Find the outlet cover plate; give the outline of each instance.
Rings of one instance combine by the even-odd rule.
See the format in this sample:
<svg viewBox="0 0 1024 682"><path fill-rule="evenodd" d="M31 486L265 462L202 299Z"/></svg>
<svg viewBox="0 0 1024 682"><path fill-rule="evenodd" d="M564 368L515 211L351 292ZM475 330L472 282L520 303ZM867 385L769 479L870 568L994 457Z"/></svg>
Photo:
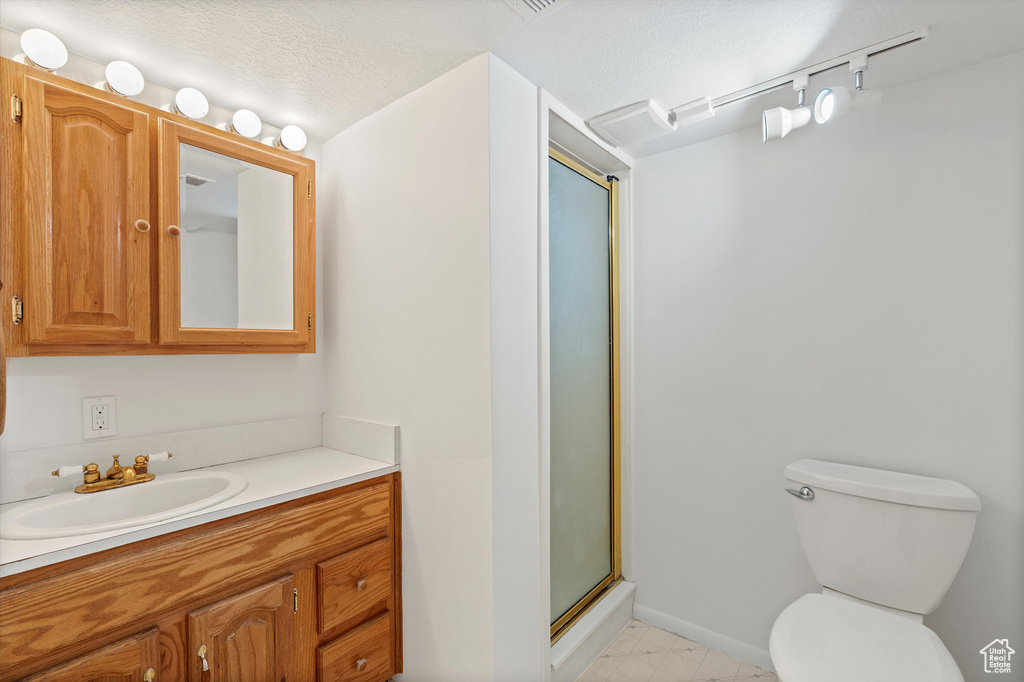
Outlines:
<svg viewBox="0 0 1024 682"><path fill-rule="evenodd" d="M116 436L116 398L112 396L82 398L82 409L83 419L82 423L84 439L92 439ZM107 409L107 428L95 430L93 428L93 408L98 405L105 405Z"/></svg>

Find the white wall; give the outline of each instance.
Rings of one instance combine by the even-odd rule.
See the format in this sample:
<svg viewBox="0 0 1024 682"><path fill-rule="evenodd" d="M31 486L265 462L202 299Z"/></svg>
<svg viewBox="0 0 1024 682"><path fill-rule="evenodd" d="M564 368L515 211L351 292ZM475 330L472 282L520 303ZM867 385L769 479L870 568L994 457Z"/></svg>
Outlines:
<svg viewBox="0 0 1024 682"><path fill-rule="evenodd" d="M400 425L403 507L404 680L489 680L493 669L492 512L489 226L489 55L481 55L342 132L324 145L324 181L319 194L325 232L326 407L329 414Z"/></svg>
<svg viewBox="0 0 1024 682"><path fill-rule="evenodd" d="M968 558L941 608L926 620L951 650L968 680L982 680L980 649L996 637L1024 643L1024 456L1022 187L1024 183L1024 59L1018 54L887 91L879 109L856 113L831 127L796 131L780 143L761 144L759 130L752 129L641 160L635 168L634 546L638 604L716 634L736 651L766 649L773 618L796 597L817 589L799 546L782 473L788 461L810 457L956 479L979 493L983 506Z"/></svg>
<svg viewBox="0 0 1024 682"><path fill-rule="evenodd" d="M541 559L540 424L538 226L538 88L494 56L490 57L489 93L490 109L490 211L491 377L493 472L494 572L494 680L513 682L544 679L550 639L550 623L542 585L549 581Z"/></svg>

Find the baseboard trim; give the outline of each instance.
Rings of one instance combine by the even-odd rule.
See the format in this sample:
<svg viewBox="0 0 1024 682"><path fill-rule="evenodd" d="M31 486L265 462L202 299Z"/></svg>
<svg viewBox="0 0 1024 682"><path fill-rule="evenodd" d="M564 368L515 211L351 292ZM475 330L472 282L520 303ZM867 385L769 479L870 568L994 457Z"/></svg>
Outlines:
<svg viewBox="0 0 1024 682"><path fill-rule="evenodd" d="M634 618L650 625L654 626L739 659L763 669L771 671L775 670L768 651L734 639L730 637L639 604L634 604L633 611Z"/></svg>

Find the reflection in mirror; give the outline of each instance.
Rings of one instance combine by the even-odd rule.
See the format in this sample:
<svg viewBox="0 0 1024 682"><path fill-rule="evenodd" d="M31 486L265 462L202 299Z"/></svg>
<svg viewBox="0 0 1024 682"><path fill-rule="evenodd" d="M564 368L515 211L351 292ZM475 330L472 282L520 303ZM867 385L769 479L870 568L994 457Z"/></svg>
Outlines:
<svg viewBox="0 0 1024 682"><path fill-rule="evenodd" d="M180 188L181 328L293 329L293 176L183 143L179 147Z"/></svg>

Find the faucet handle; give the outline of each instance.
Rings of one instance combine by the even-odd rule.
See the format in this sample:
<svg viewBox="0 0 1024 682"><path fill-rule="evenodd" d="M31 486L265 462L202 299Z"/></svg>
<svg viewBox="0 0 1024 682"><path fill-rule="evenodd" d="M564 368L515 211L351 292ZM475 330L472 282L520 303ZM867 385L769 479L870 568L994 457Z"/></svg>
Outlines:
<svg viewBox="0 0 1024 682"><path fill-rule="evenodd" d="M100 477L98 464L92 463L86 465L75 465L61 466L56 470L52 472L52 476L66 477L84 473L85 475L85 483L93 483L98 481Z"/></svg>
<svg viewBox="0 0 1024 682"><path fill-rule="evenodd" d="M148 466L150 462L163 461L169 459L174 454L164 451L148 455L140 455L135 457L134 471L138 474L144 474L148 473Z"/></svg>

